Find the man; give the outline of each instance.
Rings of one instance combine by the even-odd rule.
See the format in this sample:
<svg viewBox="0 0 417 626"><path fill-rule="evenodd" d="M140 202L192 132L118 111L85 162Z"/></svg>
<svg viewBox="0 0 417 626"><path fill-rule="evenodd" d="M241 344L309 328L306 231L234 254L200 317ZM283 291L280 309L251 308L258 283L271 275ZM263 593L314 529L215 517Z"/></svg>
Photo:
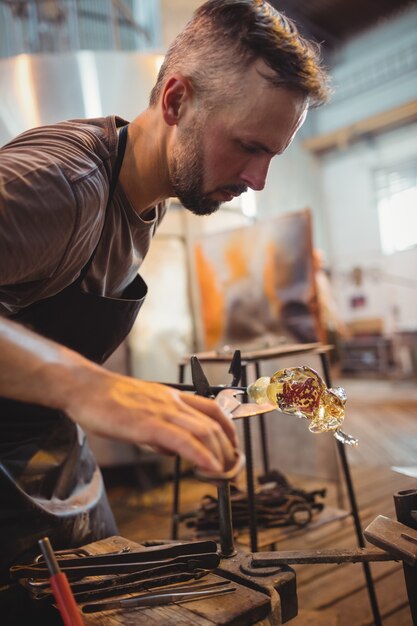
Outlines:
<svg viewBox="0 0 417 626"><path fill-rule="evenodd" d="M293 24L262 0L208 0L169 49L146 110L129 124L117 117L72 121L27 131L0 150L0 397L0 490L2 495L0 552L4 579L11 563L35 552L38 538L48 533L55 548L74 546L112 534L116 529L103 491L100 475L83 435L84 426L95 433L180 454L201 469L218 471L231 464L237 442L234 427L213 401L105 371L100 365L126 336L147 291L137 273L152 236L164 214L166 199L176 195L186 208L204 216L248 188L263 189L270 161L286 149L306 117L308 108L325 100L327 87L316 49L299 36Z"/></svg>

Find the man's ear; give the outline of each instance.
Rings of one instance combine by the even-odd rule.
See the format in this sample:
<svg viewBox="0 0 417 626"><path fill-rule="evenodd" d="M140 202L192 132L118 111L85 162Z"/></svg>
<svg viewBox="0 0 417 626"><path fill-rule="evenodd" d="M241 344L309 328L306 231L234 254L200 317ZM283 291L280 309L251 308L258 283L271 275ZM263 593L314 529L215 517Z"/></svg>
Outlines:
<svg viewBox="0 0 417 626"><path fill-rule="evenodd" d="M180 74L176 74L169 78L163 90L161 104L162 112L165 122L169 125L176 125L183 114L191 98L192 89L189 80Z"/></svg>

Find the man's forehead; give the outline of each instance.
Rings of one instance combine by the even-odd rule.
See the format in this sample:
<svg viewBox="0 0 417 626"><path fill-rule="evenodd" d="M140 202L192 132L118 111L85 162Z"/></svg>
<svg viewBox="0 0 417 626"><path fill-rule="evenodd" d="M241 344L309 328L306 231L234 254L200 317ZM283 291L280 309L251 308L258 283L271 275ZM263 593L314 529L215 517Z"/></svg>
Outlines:
<svg viewBox="0 0 417 626"><path fill-rule="evenodd" d="M285 150L304 121L308 110L307 99L300 94L284 87L272 87L265 93L257 98L249 97L242 105L238 105L225 116L226 126L234 137L239 140L250 144L250 146L272 156L280 154Z"/></svg>

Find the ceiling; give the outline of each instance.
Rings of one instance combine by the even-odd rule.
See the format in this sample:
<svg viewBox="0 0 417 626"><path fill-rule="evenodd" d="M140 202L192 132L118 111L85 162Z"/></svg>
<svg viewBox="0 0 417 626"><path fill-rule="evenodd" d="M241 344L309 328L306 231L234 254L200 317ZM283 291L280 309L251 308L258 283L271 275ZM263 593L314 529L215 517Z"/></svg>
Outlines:
<svg viewBox="0 0 417 626"><path fill-rule="evenodd" d="M353 36L400 12L406 7L414 4L416 0L268 0L271 4L291 18L295 20L300 31L304 34L323 44L324 48L330 51L336 49L347 40Z"/></svg>

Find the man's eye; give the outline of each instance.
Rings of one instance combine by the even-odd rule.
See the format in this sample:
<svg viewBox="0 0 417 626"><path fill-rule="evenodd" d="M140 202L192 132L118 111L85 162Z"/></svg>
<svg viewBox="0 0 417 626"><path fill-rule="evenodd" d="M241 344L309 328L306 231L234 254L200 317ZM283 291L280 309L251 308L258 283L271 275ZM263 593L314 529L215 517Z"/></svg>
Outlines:
<svg viewBox="0 0 417 626"><path fill-rule="evenodd" d="M242 142L241 146L244 151L248 153L254 154L258 152L258 148L247 144L243 144Z"/></svg>

